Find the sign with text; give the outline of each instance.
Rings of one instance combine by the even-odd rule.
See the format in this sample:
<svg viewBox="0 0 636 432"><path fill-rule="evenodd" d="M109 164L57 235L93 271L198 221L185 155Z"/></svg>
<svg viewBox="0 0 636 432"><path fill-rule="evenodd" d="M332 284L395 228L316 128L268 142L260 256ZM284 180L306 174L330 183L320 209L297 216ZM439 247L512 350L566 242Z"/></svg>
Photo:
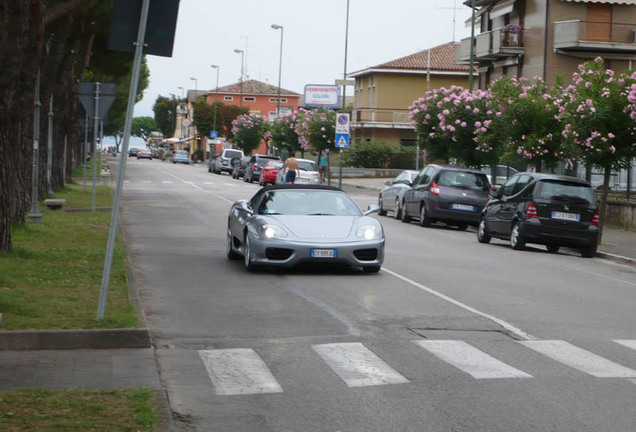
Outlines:
<svg viewBox="0 0 636 432"><path fill-rule="evenodd" d="M304 91L304 106L309 107L336 108L340 106L340 91L338 85L320 85L310 84L305 86Z"/></svg>

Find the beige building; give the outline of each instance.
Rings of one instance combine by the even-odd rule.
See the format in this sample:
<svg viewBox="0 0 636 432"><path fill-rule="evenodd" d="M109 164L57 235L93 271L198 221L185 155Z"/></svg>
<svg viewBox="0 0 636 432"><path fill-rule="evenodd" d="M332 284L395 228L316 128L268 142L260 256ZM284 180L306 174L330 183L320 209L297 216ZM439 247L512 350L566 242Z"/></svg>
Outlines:
<svg viewBox="0 0 636 432"><path fill-rule="evenodd" d="M382 141L400 144L411 144L416 142L416 132L408 118L409 113L408 108L415 100L423 96L427 90L455 85L466 87L468 83L469 70L467 65L456 65L454 43L448 43L433 48L362 70L348 74L349 78L355 79L354 96L354 106L351 119L351 134L352 142L369 141Z"/></svg>
<svg viewBox="0 0 636 432"><path fill-rule="evenodd" d="M542 78L551 86L560 74L568 82L580 63L601 56L605 61L607 66L618 73L633 68L636 57L636 0L475 0L476 10L474 52L474 63L478 68L478 76L475 81L479 88L486 88L491 82L504 75L513 75L531 78L537 76ZM456 62L469 65L471 37L462 40L456 51ZM463 3L469 6L473 0L467 0Z"/></svg>

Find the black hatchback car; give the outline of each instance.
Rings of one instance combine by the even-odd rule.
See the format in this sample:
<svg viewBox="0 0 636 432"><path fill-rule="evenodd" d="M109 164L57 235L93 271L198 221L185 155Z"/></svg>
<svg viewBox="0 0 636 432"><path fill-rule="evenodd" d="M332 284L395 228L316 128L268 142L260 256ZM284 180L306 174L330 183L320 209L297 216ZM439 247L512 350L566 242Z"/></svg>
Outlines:
<svg viewBox="0 0 636 432"><path fill-rule="evenodd" d="M425 167L418 175L411 186L405 193L401 220L408 223L413 217L418 218L421 226L428 226L432 223L437 221L456 226L462 231L470 225L478 226L481 211L490 198L491 186L485 173L477 170L452 166L446 166L431 164Z"/></svg>
<svg viewBox="0 0 636 432"><path fill-rule="evenodd" d="M490 202L485 207L481 216L478 232L478 242L487 244L492 237L509 240L512 248L516 250L524 249L527 242L546 245L548 251L555 253L563 246L579 249L582 257L594 257L597 248L599 215L598 206L592 188L587 182L578 178L548 174L526 172L516 174L505 183Z"/></svg>

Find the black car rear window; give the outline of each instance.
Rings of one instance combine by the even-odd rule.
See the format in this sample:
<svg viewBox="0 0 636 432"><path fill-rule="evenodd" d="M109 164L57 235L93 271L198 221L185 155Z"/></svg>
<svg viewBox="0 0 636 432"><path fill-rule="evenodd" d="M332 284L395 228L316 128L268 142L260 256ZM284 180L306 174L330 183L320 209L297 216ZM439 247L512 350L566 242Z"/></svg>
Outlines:
<svg viewBox="0 0 636 432"><path fill-rule="evenodd" d="M470 189L486 191L490 191L490 185L486 175L482 173L475 173L467 171L460 171L451 170L447 171L442 171L439 176L437 183L439 186L454 187L464 189Z"/></svg>
<svg viewBox="0 0 636 432"><path fill-rule="evenodd" d="M226 151L225 153L225 157L230 159L239 158L243 157L243 156L242 152L234 150L232 151Z"/></svg>
<svg viewBox="0 0 636 432"><path fill-rule="evenodd" d="M536 189L535 194L538 198L559 201L575 202L591 204L595 204L595 197L591 187L585 184L562 181L554 180L545 180L539 182Z"/></svg>

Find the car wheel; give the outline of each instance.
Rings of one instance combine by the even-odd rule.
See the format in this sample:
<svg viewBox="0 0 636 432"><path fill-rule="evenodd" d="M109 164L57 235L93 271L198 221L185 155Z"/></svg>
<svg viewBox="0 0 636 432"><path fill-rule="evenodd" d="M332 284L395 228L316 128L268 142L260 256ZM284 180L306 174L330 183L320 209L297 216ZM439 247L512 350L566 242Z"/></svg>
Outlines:
<svg viewBox="0 0 636 432"><path fill-rule="evenodd" d="M377 265L379 266L366 266L362 267L363 271L366 273L377 273L380 271L381 267L381 266Z"/></svg>
<svg viewBox="0 0 636 432"><path fill-rule="evenodd" d="M402 208L401 221L404 223L408 223L411 221L411 217L408 215L407 210L405 205L403 205Z"/></svg>
<svg viewBox="0 0 636 432"><path fill-rule="evenodd" d="M585 258L593 258L596 254L597 249L597 245L592 245L594 246L585 247L580 249L581 256Z"/></svg>
<svg viewBox="0 0 636 432"><path fill-rule="evenodd" d="M244 261L245 269L248 271L253 271L255 270L255 266L252 261L250 244L249 237L246 233L244 240Z"/></svg>
<svg viewBox="0 0 636 432"><path fill-rule="evenodd" d="M240 255L233 250L233 244L232 246L233 241L231 232L229 228L229 226L227 231L226 250L226 254L228 259L231 260L236 260L240 258Z"/></svg>
<svg viewBox="0 0 636 432"><path fill-rule="evenodd" d="M245 180L249 183L253 183L254 180L253 179L251 173L248 177L247 175L247 180Z"/></svg>
<svg viewBox="0 0 636 432"><path fill-rule="evenodd" d="M526 241L520 232L520 227L518 222L515 222L512 227L510 239L510 246L515 250L524 250Z"/></svg>
<svg viewBox="0 0 636 432"><path fill-rule="evenodd" d="M176 164L176 161L173 160L173 164Z"/></svg>
<svg viewBox="0 0 636 432"><path fill-rule="evenodd" d="M457 225L458 230L463 231L467 229L468 228L468 224L466 223L462 223Z"/></svg>
<svg viewBox="0 0 636 432"><path fill-rule="evenodd" d="M402 211L400 203L399 198L397 198L395 203L394 218L397 219L401 219L402 213Z"/></svg>
<svg viewBox="0 0 636 432"><path fill-rule="evenodd" d="M490 242L491 238L487 231L485 219L482 217L479 224L478 229L478 231L477 235L479 243L483 243L486 244Z"/></svg>
<svg viewBox="0 0 636 432"><path fill-rule="evenodd" d="M208 172L211 173L212 171L212 170L209 164L208 167Z"/></svg>
<svg viewBox="0 0 636 432"><path fill-rule="evenodd" d="M431 222L431 220L427 215L426 207L424 203L422 203L420 211L420 218L419 222L420 226L425 227L426 227L430 226Z"/></svg>
<svg viewBox="0 0 636 432"><path fill-rule="evenodd" d="M547 251L550 253L556 253L559 251L560 247L559 245L547 245Z"/></svg>
<svg viewBox="0 0 636 432"><path fill-rule="evenodd" d="M383 202L381 194L378 199L379 210L378 215L382 216L386 216L387 212L383 207Z"/></svg>

